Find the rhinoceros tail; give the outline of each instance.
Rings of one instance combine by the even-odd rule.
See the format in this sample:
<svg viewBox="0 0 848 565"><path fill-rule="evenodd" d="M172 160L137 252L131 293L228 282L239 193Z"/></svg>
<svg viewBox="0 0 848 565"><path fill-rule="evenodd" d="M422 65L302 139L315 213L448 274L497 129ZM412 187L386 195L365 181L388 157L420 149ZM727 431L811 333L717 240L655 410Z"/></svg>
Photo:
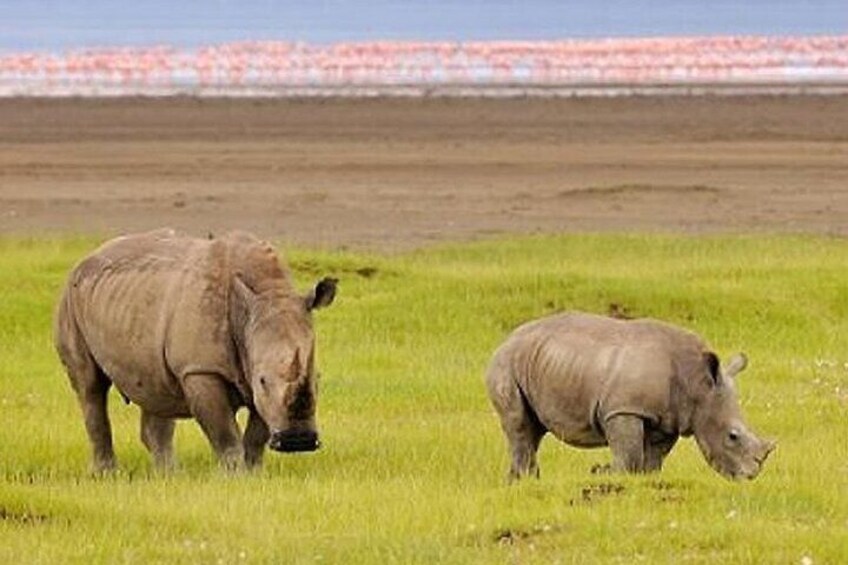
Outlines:
<svg viewBox="0 0 848 565"><path fill-rule="evenodd" d="M66 367L77 364L80 360L81 345L82 338L73 311L69 286L65 288L59 301L54 320L54 346L62 362Z"/></svg>
<svg viewBox="0 0 848 565"><path fill-rule="evenodd" d="M520 384L516 381L516 387L518 390L526 417L533 425L536 429L545 429L545 426L541 422L536 412Z"/></svg>
<svg viewBox="0 0 848 565"><path fill-rule="evenodd" d="M59 302L54 321L54 344L59 357L66 370L72 386L78 392L87 387L93 381L102 381L105 376L93 357L83 335L76 318L73 300L72 284L69 284L65 289Z"/></svg>

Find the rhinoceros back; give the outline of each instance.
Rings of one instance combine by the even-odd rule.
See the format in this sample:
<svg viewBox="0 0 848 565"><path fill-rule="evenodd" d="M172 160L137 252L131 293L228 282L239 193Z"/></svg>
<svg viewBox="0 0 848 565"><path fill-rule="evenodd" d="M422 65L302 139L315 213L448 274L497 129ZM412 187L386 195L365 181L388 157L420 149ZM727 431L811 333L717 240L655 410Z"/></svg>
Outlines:
<svg viewBox="0 0 848 565"><path fill-rule="evenodd" d="M95 362L127 398L152 411L172 415L187 415L178 379L181 374L193 371L228 373L233 371L232 354L227 332L227 247L224 242L195 239L167 230L113 239L81 262L72 273L66 290L64 310L73 317L74 323Z"/></svg>
<svg viewBox="0 0 848 565"><path fill-rule="evenodd" d="M623 321L582 313L566 313L528 323L516 330L504 344L498 354L508 357L516 382L545 427L563 440L576 445L590 446L604 443L602 431L605 419L619 413L636 414L655 421L670 421L674 419L673 393L683 358L699 358L703 346L697 336L673 326L650 320Z"/></svg>

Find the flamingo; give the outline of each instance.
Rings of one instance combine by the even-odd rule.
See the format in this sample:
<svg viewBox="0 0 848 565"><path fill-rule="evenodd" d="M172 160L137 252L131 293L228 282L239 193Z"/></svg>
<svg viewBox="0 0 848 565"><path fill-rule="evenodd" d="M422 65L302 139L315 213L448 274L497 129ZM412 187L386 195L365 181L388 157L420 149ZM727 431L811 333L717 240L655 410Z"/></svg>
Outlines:
<svg viewBox="0 0 848 565"><path fill-rule="evenodd" d="M440 82L445 83L489 82L498 83L525 80L540 84L574 84L585 82L719 81L768 78L790 75L800 69L848 79L848 35L813 37L788 37L726 36L699 38L660 38L541 41L411 42L377 41L317 45L302 43L244 41L183 50L161 45L137 48L96 48L58 53L17 53L0 57L0 80L43 84L48 90L59 84L80 88L97 83L133 92L156 86L183 85L186 81L201 86L239 87L251 84L278 86L295 85L313 81L320 85L352 84L363 85Z"/></svg>

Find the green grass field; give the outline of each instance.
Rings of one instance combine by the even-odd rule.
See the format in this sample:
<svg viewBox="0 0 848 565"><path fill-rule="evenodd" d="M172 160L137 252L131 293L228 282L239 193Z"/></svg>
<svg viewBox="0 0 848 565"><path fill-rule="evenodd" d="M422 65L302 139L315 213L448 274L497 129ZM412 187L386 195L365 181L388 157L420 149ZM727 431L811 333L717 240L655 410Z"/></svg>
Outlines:
<svg viewBox="0 0 848 565"><path fill-rule="evenodd" d="M262 472L229 476L218 469L208 445L193 421L177 425L178 470L167 475L156 474L138 436L138 408L125 405L113 391L110 403L120 472L100 478L89 475L89 450L78 406L52 348L50 322L58 292L71 265L98 243L90 239L0 241L0 563L263 563L267 562L470 563L640 562L845 563L848 559L848 241L821 237L711 237L590 235L515 239L445 246L399 255L291 250L288 258L303 289L321 275L334 273L342 279L336 304L316 316L321 377L318 418L325 447L311 455L268 454ZM633 315L659 317L696 330L724 357L744 349L751 363L740 379L742 408L755 431L780 442L760 478L750 483L730 483L708 468L691 439L679 442L660 474L636 477L591 475L592 464L608 462L609 450L576 450L547 437L540 450L541 479L506 486L507 454L497 420L485 394L481 378L493 350L518 323L558 310L577 309L605 313L614 302Z"/></svg>

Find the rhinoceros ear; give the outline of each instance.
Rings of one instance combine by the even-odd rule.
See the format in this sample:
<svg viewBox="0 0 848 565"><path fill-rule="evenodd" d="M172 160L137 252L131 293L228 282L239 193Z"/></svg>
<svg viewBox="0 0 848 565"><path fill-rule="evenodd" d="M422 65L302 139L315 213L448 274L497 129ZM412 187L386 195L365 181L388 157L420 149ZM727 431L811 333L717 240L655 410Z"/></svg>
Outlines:
<svg viewBox="0 0 848 565"><path fill-rule="evenodd" d="M338 279L329 277L326 277L318 282L314 288L306 295L305 300L306 307L308 311L328 306L333 302L336 292Z"/></svg>
<svg viewBox="0 0 848 565"><path fill-rule="evenodd" d="M708 374L712 381L712 384L718 386L721 382L720 365L720 361L717 355L713 352L703 352L703 358L706 365Z"/></svg>
<svg viewBox="0 0 848 565"><path fill-rule="evenodd" d="M233 279L233 284L232 286L235 297L246 313L252 309L256 301L256 296L252 289L245 283L239 274L236 274Z"/></svg>
<svg viewBox="0 0 848 565"><path fill-rule="evenodd" d="M726 364L723 373L724 378L733 379L742 371L747 367L747 358L745 354L740 352L732 356Z"/></svg>

